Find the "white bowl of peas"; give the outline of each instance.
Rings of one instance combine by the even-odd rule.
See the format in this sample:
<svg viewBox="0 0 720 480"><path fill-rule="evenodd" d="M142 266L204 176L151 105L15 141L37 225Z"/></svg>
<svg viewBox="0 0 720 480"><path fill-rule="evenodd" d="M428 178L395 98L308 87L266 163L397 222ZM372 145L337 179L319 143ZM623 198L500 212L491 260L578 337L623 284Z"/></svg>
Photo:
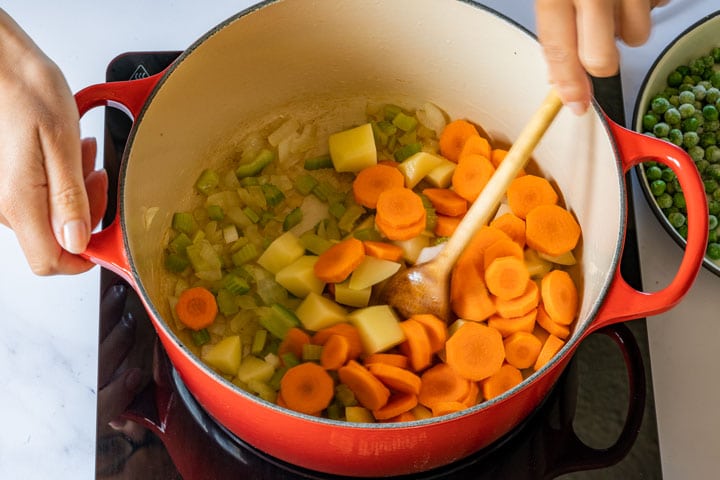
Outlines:
<svg viewBox="0 0 720 480"><path fill-rule="evenodd" d="M720 153L720 10L702 19L678 36L667 46L646 75L636 103L633 124L636 131L667 140L685 149L694 161L703 180L708 203L709 221L708 243L704 263L707 269L720 277ZM638 167L640 182L646 197L661 223L676 242L684 247L688 228L685 199L674 173L663 165L653 162L646 162Z"/></svg>

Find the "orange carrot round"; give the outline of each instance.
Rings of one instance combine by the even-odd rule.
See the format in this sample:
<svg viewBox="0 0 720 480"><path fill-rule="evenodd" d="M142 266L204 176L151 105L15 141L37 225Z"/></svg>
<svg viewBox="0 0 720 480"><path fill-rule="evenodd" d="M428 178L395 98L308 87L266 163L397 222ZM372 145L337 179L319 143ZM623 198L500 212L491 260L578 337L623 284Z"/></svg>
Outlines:
<svg viewBox="0 0 720 480"><path fill-rule="evenodd" d="M409 411L416 406L418 402L416 394L410 393L396 393L391 395L391 396L385 405L372 411L374 417L378 420L387 420Z"/></svg>
<svg viewBox="0 0 720 480"><path fill-rule="evenodd" d="M537 308L535 308L526 314L518 317L511 317L507 318L499 315L493 315L488 320L488 326L497 329L501 334L505 338L518 331L528 332L532 332L535 326L537 313Z"/></svg>
<svg viewBox="0 0 720 480"><path fill-rule="evenodd" d="M406 355L394 353L386 353L378 352L369 355L363 359L363 363L368 367L374 363L380 363L389 365L404 369L408 369L409 361Z"/></svg>
<svg viewBox="0 0 720 480"><path fill-rule="evenodd" d="M506 318L520 317L525 315L537 307L539 303L540 297L539 289L536 283L532 280L528 280L526 286L525 291L518 297L512 299L506 300L498 298L494 298L494 305L498 314Z"/></svg>
<svg viewBox="0 0 720 480"><path fill-rule="evenodd" d="M476 154L472 154L461 158L454 172L451 180L453 188L458 195L470 202L474 202L493 174L495 169L490 161L485 157Z"/></svg>
<svg viewBox="0 0 720 480"><path fill-rule="evenodd" d="M482 321L493 315L496 311L496 306L487 289L483 276L475 262L461 257L455 265L451 274L450 297L452 311L459 317L467 320Z"/></svg>
<svg viewBox="0 0 720 480"><path fill-rule="evenodd" d="M429 199L437 213L452 217L460 216L466 213L468 208L468 201L452 190L443 188L426 188L421 192Z"/></svg>
<svg viewBox="0 0 720 480"><path fill-rule="evenodd" d="M413 314L410 318L423 326L430 342L431 352L436 353L444 348L445 342L447 338L447 326L445 322L433 314Z"/></svg>
<svg viewBox="0 0 720 480"><path fill-rule="evenodd" d="M382 234L389 240L408 240L416 237L422 233L426 228L426 219L424 216L414 224L404 227L395 227L385 221L383 217L376 216L375 221L376 225Z"/></svg>
<svg viewBox="0 0 720 480"><path fill-rule="evenodd" d="M418 399L421 404L431 409L439 402L448 401L454 401L459 402L467 396L470 389L470 381L457 374L454 369L446 363L439 363L428 369L421 376L422 383Z"/></svg>
<svg viewBox="0 0 720 480"><path fill-rule="evenodd" d="M531 333L523 331L518 331L505 338L504 342L506 355L506 361L510 364L519 369L524 369L533 366L539 354L542 347L542 342L536 336Z"/></svg>
<svg viewBox="0 0 720 480"><path fill-rule="evenodd" d="M406 340L400 345L401 350L407 349L407 355L409 359L411 367L414 371L420 371L428 367L432 361L432 350L427 332L421 323L412 319L407 319L399 324L405 335Z"/></svg>
<svg viewBox="0 0 720 480"><path fill-rule="evenodd" d="M315 276L323 282L332 283L339 283L345 280L360 264L365 256L365 250L363 242L353 237L349 237L332 246L320 254L314 265L314 270Z"/></svg>
<svg viewBox="0 0 720 480"><path fill-rule="evenodd" d="M389 166L381 164L376 164L365 168L358 173L353 182L352 186L354 198L357 203L368 208L375 209L377 205L378 198L382 192L392 188L404 187L405 177L399 169Z"/></svg>
<svg viewBox="0 0 720 480"><path fill-rule="evenodd" d="M436 403L432 409L432 413L434 417L436 417L453 413L464 410L467 406L463 402L459 401L443 401Z"/></svg>
<svg viewBox="0 0 720 480"><path fill-rule="evenodd" d="M551 360L560 350L564 346L565 342L551 333L545 340L541 350L533 367L535 371L539 370L543 366Z"/></svg>
<svg viewBox="0 0 720 480"><path fill-rule="evenodd" d="M463 217L452 217L438 214L435 227L433 231L434 234L439 237L448 237L452 235L457 228L459 224Z"/></svg>
<svg viewBox="0 0 720 480"><path fill-rule="evenodd" d="M557 323L548 314L542 304L538 306L537 324L548 332L562 339L566 339L570 334L570 330L568 326Z"/></svg>
<svg viewBox="0 0 720 480"><path fill-rule="evenodd" d="M278 347L278 356L282 359L283 355L289 352L293 354L298 359L302 359L303 353L303 345L311 343L311 338L305 331L297 327L291 327L288 331L284 339L283 339Z"/></svg>
<svg viewBox="0 0 720 480"><path fill-rule="evenodd" d="M438 140L441 155L454 162L457 162L459 156L463 146L468 138L474 135L479 135L477 128L471 123L462 119L458 119L448 123L444 128L441 133Z"/></svg>
<svg viewBox="0 0 720 480"><path fill-rule="evenodd" d="M324 344L322 350L320 358L320 365L327 370L336 370L346 363L349 358L350 346L348 339L345 336L337 334L332 334Z"/></svg>
<svg viewBox="0 0 720 480"><path fill-rule="evenodd" d="M525 221L519 217L510 212L508 212L494 219L490 222L490 226L500 229L504 232L523 249L525 245Z"/></svg>
<svg viewBox="0 0 720 480"><path fill-rule="evenodd" d="M416 420L417 418L414 413L413 408L409 411L403 412L397 416L381 421L384 422L393 422L391 423L400 422L408 422Z"/></svg>
<svg viewBox="0 0 720 480"><path fill-rule="evenodd" d="M490 157L491 162L496 169L508 154L508 150L504 149L497 148L492 150Z"/></svg>
<svg viewBox="0 0 720 480"><path fill-rule="evenodd" d="M552 320L554 322L560 325L570 325L576 317L579 303L577 288L571 276L565 271L556 269L549 272L545 275L541 281L541 296L545 310Z"/></svg>
<svg viewBox="0 0 720 480"><path fill-rule="evenodd" d="M355 359L359 357L363 350L362 342L358 331L356 327L349 323L343 322L318 330L312 337L312 343L318 345L325 345L331 336L337 334L345 337L348 341L349 346L348 355L348 359Z"/></svg>
<svg viewBox="0 0 720 480"><path fill-rule="evenodd" d="M470 387L468 393L461 401L465 406L469 408L478 403L481 399L479 398L480 392L479 382L471 381L469 385Z"/></svg>
<svg viewBox="0 0 720 480"><path fill-rule="evenodd" d="M468 321L461 325L449 339L446 343L446 362L459 375L467 379L478 381L493 375L502 366L505 356L503 341L501 334L496 330L479 323Z"/></svg>
<svg viewBox="0 0 720 480"><path fill-rule="evenodd" d="M398 262L402 259L404 252L400 246L386 242L365 240L363 242L366 254L380 259Z"/></svg>
<svg viewBox="0 0 720 480"><path fill-rule="evenodd" d="M499 395L521 383L523 379L522 374L516 367L506 363L494 374L487 378L482 383L482 392L486 400L489 400Z"/></svg>
<svg viewBox="0 0 720 480"><path fill-rule="evenodd" d="M387 190L381 193L377 202L376 219L377 223L384 223L388 226L396 229L400 229L414 225L420 221L424 221L426 216L426 211L419 195L409 188L400 187Z"/></svg>
<svg viewBox="0 0 720 480"><path fill-rule="evenodd" d="M500 257L511 256L523 261L524 261L524 250L516 242L509 238L501 238L490 245L485 251L483 258L484 269L486 270L492 261Z"/></svg>
<svg viewBox="0 0 720 480"><path fill-rule="evenodd" d="M557 205L542 205L531 209L526 218L526 242L529 247L551 256L559 256L575 248L580 238L581 230L579 225L571 213L564 208Z"/></svg>
<svg viewBox="0 0 720 480"><path fill-rule="evenodd" d="M390 389L400 392L408 393L416 395L420 393L421 381L419 376L409 370L388 364L375 362L367 365L368 370Z"/></svg>
<svg viewBox="0 0 720 480"><path fill-rule="evenodd" d="M510 300L521 296L524 292L530 279L528 270L523 260L513 256L505 256L494 259L489 265L485 272L485 280L488 290L499 299L504 300Z"/></svg>
<svg viewBox="0 0 720 480"><path fill-rule="evenodd" d="M214 322L218 309L215 297L209 290L203 287L193 287L185 290L181 293L176 304L175 309L178 318L184 325L193 330L197 331L209 326Z"/></svg>
<svg viewBox="0 0 720 480"><path fill-rule="evenodd" d="M492 152L491 145L487 139L479 134L475 135L472 135L467 138L464 143L459 154L458 159L470 154L479 154L489 159L490 159Z"/></svg>
<svg viewBox="0 0 720 480"><path fill-rule="evenodd" d="M496 227L484 225L474 234L469 243L458 259L458 262L471 260L481 272L484 268L484 253L489 246L501 239L511 239L506 233Z"/></svg>
<svg viewBox="0 0 720 480"><path fill-rule="evenodd" d="M288 408L302 413L311 414L322 411L329 405L334 395L334 382L328 373L320 366L311 362L305 362L290 368L283 376L280 382L280 393Z"/></svg>
<svg viewBox="0 0 720 480"><path fill-rule="evenodd" d="M542 177L533 175L525 175L514 179L508 187L507 192L508 204L515 215L522 219L526 218L527 214L534 208L541 205L553 205L557 203L558 199L558 195L548 180Z"/></svg>
<svg viewBox="0 0 720 480"><path fill-rule="evenodd" d="M358 363L354 360L350 360L347 364L337 370L340 381L346 385L353 393L361 405L371 410L377 410L384 406L387 402L390 396L390 391L385 385L366 368Z"/></svg>

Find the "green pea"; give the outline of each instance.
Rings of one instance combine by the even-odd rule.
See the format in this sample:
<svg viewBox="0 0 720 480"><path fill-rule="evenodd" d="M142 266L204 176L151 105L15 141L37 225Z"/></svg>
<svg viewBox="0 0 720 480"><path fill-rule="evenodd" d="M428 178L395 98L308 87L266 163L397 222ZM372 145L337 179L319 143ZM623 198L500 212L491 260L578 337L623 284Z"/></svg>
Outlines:
<svg viewBox="0 0 720 480"><path fill-rule="evenodd" d="M682 237L685 239L687 239L688 229L687 224L685 224L676 229L681 236Z"/></svg>
<svg viewBox="0 0 720 480"><path fill-rule="evenodd" d="M684 103L677 107L677 109L680 115L681 119L685 119L693 116L696 110L695 106L692 104L688 103Z"/></svg>
<svg viewBox="0 0 720 480"><path fill-rule="evenodd" d="M709 214L708 219L708 226L711 231L716 229L718 225L718 219L716 215Z"/></svg>
<svg viewBox="0 0 720 480"><path fill-rule="evenodd" d="M699 173L704 173L704 172L710 164L710 162L705 159L703 159L695 162L696 167Z"/></svg>
<svg viewBox="0 0 720 480"><path fill-rule="evenodd" d="M683 74L676 70L673 70L668 76L667 80L667 84L672 87L676 87L678 86L682 83L683 75Z"/></svg>
<svg viewBox="0 0 720 480"><path fill-rule="evenodd" d="M708 201L708 208L709 214L715 215L716 216L720 215L720 200L716 199L712 199Z"/></svg>
<svg viewBox="0 0 720 480"><path fill-rule="evenodd" d="M663 97L658 96L653 99L651 103L651 108L652 112L661 115L665 113L671 106L669 100Z"/></svg>
<svg viewBox="0 0 720 480"><path fill-rule="evenodd" d="M689 149L699 144L700 136L694 131L689 131L684 134L683 139L683 146L688 149Z"/></svg>
<svg viewBox="0 0 720 480"><path fill-rule="evenodd" d="M677 67L676 66L676 71L682 75L684 77L690 74L690 70L689 66L685 65L681 65Z"/></svg>
<svg viewBox="0 0 720 480"><path fill-rule="evenodd" d="M717 138L715 132L704 132L700 137L699 145L704 148L708 148L710 146L717 144Z"/></svg>
<svg viewBox="0 0 720 480"><path fill-rule="evenodd" d="M710 165L709 165L707 169L705 171L705 176L709 176L713 179L718 180L720 180L720 165L719 163L715 163Z"/></svg>
<svg viewBox="0 0 720 480"><path fill-rule="evenodd" d="M704 188L706 193L712 193L718 190L718 186L719 186L717 181L713 179L706 179L702 182L704 183Z"/></svg>
<svg viewBox="0 0 720 480"><path fill-rule="evenodd" d="M692 104L694 103L696 99L695 95L692 90L685 90L687 91L683 91L678 94L679 100L681 104Z"/></svg>
<svg viewBox="0 0 720 480"><path fill-rule="evenodd" d="M699 84L694 86L692 91L694 95L696 100L702 100L705 98L707 90L705 86L701 84Z"/></svg>
<svg viewBox="0 0 720 480"><path fill-rule="evenodd" d="M709 120L704 122L703 129L704 132L711 132L716 133L719 129L720 131L720 120Z"/></svg>
<svg viewBox="0 0 720 480"><path fill-rule="evenodd" d="M667 193L664 193L659 196L656 197L656 201L659 207L662 209L670 208L673 204L673 200L672 196Z"/></svg>
<svg viewBox="0 0 720 480"><path fill-rule="evenodd" d="M662 169L661 179L662 178L665 182L669 182L676 178L675 174L671 168L667 167L666 167Z"/></svg>
<svg viewBox="0 0 720 480"><path fill-rule="evenodd" d="M653 181L661 178L662 174L662 169L656 165L652 165L654 166L646 166L645 170L645 174L647 178L649 181Z"/></svg>
<svg viewBox="0 0 720 480"><path fill-rule="evenodd" d="M650 183L650 190L654 197L658 197L662 195L666 192L666 186L667 186L666 182L661 179L656 179Z"/></svg>
<svg viewBox="0 0 720 480"><path fill-rule="evenodd" d="M718 120L718 109L713 105L708 104L703 107L702 110L703 115L706 120Z"/></svg>
<svg viewBox="0 0 720 480"><path fill-rule="evenodd" d="M654 126L658 123L659 120L657 115L651 112L643 116L643 120L642 122L644 131L645 130L652 130Z"/></svg>
<svg viewBox="0 0 720 480"><path fill-rule="evenodd" d="M653 128L653 134L658 137L665 137L669 134L670 127L667 123L663 122L657 122Z"/></svg>
<svg viewBox="0 0 720 480"><path fill-rule="evenodd" d="M663 115L663 118L667 124L672 125L678 125L682 118L680 113L678 109L674 107L670 107L672 108L667 109Z"/></svg>
<svg viewBox="0 0 720 480"><path fill-rule="evenodd" d="M701 146L697 145L688 149L688 153L693 160L693 161L697 161L702 159L704 158L705 150Z"/></svg>
<svg viewBox="0 0 720 480"><path fill-rule="evenodd" d="M711 50L711 54L713 57L715 62L720 62L720 47L715 47Z"/></svg>
<svg viewBox="0 0 720 480"><path fill-rule="evenodd" d="M720 162L720 148L716 145L710 145L705 151L705 160L711 163L716 163Z"/></svg>
<svg viewBox="0 0 720 480"><path fill-rule="evenodd" d="M707 250L706 252L708 257L712 259L712 260L716 260L720 259L720 243L713 242L708 244Z"/></svg>
<svg viewBox="0 0 720 480"><path fill-rule="evenodd" d="M716 87L712 86L714 87L709 88L706 93L705 100L708 104L714 104L720 97L720 89Z"/></svg>
<svg viewBox="0 0 720 480"><path fill-rule="evenodd" d="M694 132L698 130L699 125L699 121L697 117L693 116L692 117L686 118L682 121L681 125L681 129L686 132Z"/></svg>
<svg viewBox="0 0 720 480"><path fill-rule="evenodd" d="M668 219L673 227L677 229L684 225L686 221L686 216L679 212L674 212L670 214L669 213Z"/></svg>
<svg viewBox="0 0 720 480"><path fill-rule="evenodd" d="M716 71L711 74L711 75L709 79L713 87L720 88L720 71Z"/></svg>
<svg viewBox="0 0 720 480"><path fill-rule="evenodd" d="M716 230L714 231L710 231L708 235L708 242L710 243L714 243L718 241L718 234Z"/></svg>
<svg viewBox="0 0 720 480"><path fill-rule="evenodd" d="M682 210L686 208L686 201L684 196L682 192L678 192L673 195L673 205Z"/></svg>
<svg viewBox="0 0 720 480"><path fill-rule="evenodd" d="M668 140L674 144L680 146L684 145L683 144L683 134L681 130L677 128L672 128L668 133Z"/></svg>
<svg viewBox="0 0 720 480"><path fill-rule="evenodd" d="M690 74L693 75L700 75L704 72L706 67L702 59L703 58L697 58L693 60L692 60L689 65L690 69Z"/></svg>

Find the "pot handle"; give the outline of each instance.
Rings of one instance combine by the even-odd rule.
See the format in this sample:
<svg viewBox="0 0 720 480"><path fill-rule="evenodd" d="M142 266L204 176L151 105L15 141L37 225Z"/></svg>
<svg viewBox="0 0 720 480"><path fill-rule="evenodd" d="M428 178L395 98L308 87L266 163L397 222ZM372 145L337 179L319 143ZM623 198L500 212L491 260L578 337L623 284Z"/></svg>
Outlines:
<svg viewBox="0 0 720 480"><path fill-rule="evenodd" d="M655 160L671 168L677 176L686 199L688 215L688 231L686 248L676 275L666 287L654 292L642 292L631 287L622 277L619 264L615 272L613 281L589 331L593 331L609 324L661 313L675 306L689 290L698 274L704 258L708 236L708 207L702 180L692 160L684 150L669 142L644 135L622 127L606 117L607 122L614 137L619 150L623 170L626 174L631 168L645 161Z"/></svg>
<svg viewBox="0 0 720 480"><path fill-rule="evenodd" d="M119 109L126 113L134 121L139 116L148 97L159 81L163 74L162 72L151 76L140 79L92 85L81 90L75 94L75 100L81 117L91 109L100 106L111 106ZM128 259L124 248L119 214L117 214L111 224L99 232L93 234L85 251L81 256L116 273L133 286L135 285L130 268Z"/></svg>
<svg viewBox="0 0 720 480"><path fill-rule="evenodd" d="M637 438L644 416L647 392L645 371L641 353L636 340L629 328L622 323L605 327L597 332L610 337L622 352L628 376L628 408L624 425L620 434L612 446L605 448L594 448L587 445L578 437L572 426L573 418L563 419L566 424L556 428L550 427L549 437L552 445L547 451L557 452L558 456L550 461L548 469L544 475L544 479L553 479L561 475L577 471L609 467L616 464L628 454ZM575 412L574 406L566 410ZM575 402L576 396L568 401Z"/></svg>

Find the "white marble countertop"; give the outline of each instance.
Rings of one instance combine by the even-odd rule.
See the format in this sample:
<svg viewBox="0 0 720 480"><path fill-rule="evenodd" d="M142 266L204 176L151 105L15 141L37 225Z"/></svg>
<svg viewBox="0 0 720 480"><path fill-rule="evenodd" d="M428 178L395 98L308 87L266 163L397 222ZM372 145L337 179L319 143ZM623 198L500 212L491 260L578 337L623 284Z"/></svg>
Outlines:
<svg viewBox="0 0 720 480"><path fill-rule="evenodd" d="M98 269L73 277L36 277L29 269L11 230L0 226L0 321L3 331L0 337L0 378L4 379L0 413L0 478L59 478L94 479L95 418L97 359ZM116 55L127 51L182 50L213 26L255 2L247 0L217 0L201 3L189 0L126 0L122 2L87 0L60 2L49 0L28 0L0 3L63 70L73 92L104 80L106 66ZM664 478L712 478L720 468L720 389L717 381L715 358L720 338L720 327L714 323L720 310L720 296L714 294L720 279L704 271L685 301L670 312L648 321ZM656 12L656 27L649 43L639 49L624 49L623 78L628 119L642 77L664 45L683 29L717 7L716 0L673 0L668 8ZM637 197L639 240L644 283L654 290L673 274L667 258L680 258L680 249L667 237L648 212L643 198ZM508 14L533 30L532 0L489 0L484 2ZM97 137L102 151L103 121L102 109L95 109L82 119L83 135Z"/></svg>

